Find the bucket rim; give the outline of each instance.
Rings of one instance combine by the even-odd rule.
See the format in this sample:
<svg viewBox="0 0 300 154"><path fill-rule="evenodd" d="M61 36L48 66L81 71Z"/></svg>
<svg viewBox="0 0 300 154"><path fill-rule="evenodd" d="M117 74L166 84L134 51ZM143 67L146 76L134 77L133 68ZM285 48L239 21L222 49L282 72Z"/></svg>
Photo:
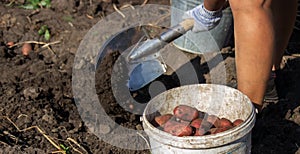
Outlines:
<svg viewBox="0 0 300 154"><path fill-rule="evenodd" d="M143 126L145 131L148 136L160 136L160 139L156 139L155 137L152 137L152 139L164 144L175 146L175 145L171 143L176 143L180 142L182 143L180 147L183 148L189 148L193 149L198 148L205 149L217 147L231 143L243 137L252 131L253 126L254 128L255 120L256 116L254 107L249 98L236 89L227 86L215 84L196 84L192 85L187 85L171 89L162 93L161 94L165 93L166 92L170 92L179 88L185 88L186 86L190 87L191 86L197 86L195 87L202 86L206 87L209 86L219 86L236 91L242 95L244 96L248 103L251 103L251 110L250 115L248 115L245 121L241 124L225 131L220 133L201 136L184 136L182 137L174 136L157 128L153 126L149 120L147 118L147 113L146 115L147 110L150 105L151 101L147 105L142 116ZM160 94L155 96L158 97Z"/></svg>

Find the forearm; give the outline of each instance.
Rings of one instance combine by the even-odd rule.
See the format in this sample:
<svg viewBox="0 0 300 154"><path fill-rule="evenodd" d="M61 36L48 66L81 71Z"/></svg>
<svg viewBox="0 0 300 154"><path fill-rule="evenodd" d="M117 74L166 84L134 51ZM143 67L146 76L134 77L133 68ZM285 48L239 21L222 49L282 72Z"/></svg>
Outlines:
<svg viewBox="0 0 300 154"><path fill-rule="evenodd" d="M220 10L226 3L226 0L204 0L204 6L207 10L212 11Z"/></svg>

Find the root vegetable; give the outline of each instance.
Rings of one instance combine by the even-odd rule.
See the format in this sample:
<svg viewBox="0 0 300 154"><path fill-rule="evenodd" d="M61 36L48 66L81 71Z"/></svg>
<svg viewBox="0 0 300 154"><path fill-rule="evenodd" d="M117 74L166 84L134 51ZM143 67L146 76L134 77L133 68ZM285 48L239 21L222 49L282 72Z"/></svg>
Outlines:
<svg viewBox="0 0 300 154"><path fill-rule="evenodd" d="M233 127L233 125L231 121L225 118L221 118L219 121L218 127L221 128L222 127L223 128L224 127L229 128Z"/></svg>
<svg viewBox="0 0 300 154"><path fill-rule="evenodd" d="M166 114L164 115L163 115L155 117L155 122L160 126L161 126L171 119L173 116L172 114Z"/></svg>
<svg viewBox="0 0 300 154"><path fill-rule="evenodd" d="M223 127L221 128L211 128L210 131L211 134L215 134L226 131L227 130L229 129L224 127Z"/></svg>
<svg viewBox="0 0 300 154"><path fill-rule="evenodd" d="M173 111L174 115L175 116L180 119L188 121L191 121L197 118L198 118L198 116L199 114L197 109L186 105L180 105L176 107L175 107Z"/></svg>
<svg viewBox="0 0 300 154"><path fill-rule="evenodd" d="M219 127L219 122L220 118L215 115L209 115L206 117L206 121L207 121L212 124L216 127Z"/></svg>
<svg viewBox="0 0 300 154"><path fill-rule="evenodd" d="M203 120L202 123L201 128L205 128L204 129L208 130L213 127L213 124L207 121Z"/></svg>
<svg viewBox="0 0 300 154"><path fill-rule="evenodd" d="M200 128L208 130L210 127L211 129L212 124L202 119L198 118L194 120L193 120L190 125L193 127L197 128L196 129Z"/></svg>
<svg viewBox="0 0 300 154"><path fill-rule="evenodd" d="M200 128L202 121L202 119L198 118L194 120L193 120L190 125L193 127L197 128L196 129Z"/></svg>
<svg viewBox="0 0 300 154"><path fill-rule="evenodd" d="M186 125L190 125L190 121L187 121L176 118L174 118L175 121Z"/></svg>
<svg viewBox="0 0 300 154"><path fill-rule="evenodd" d="M6 45L9 47L13 46L14 44L14 42L10 41L9 42L8 41Z"/></svg>
<svg viewBox="0 0 300 154"><path fill-rule="evenodd" d="M173 110L173 114L166 114L158 116L153 119L152 124L159 129L166 132L178 137L185 136L200 136L219 133L230 129L244 122L242 119L237 119L232 122L225 117L221 118L215 115L200 111L195 108L185 105L177 105Z"/></svg>
<svg viewBox="0 0 300 154"><path fill-rule="evenodd" d="M32 47L31 44L27 43L24 43L22 47L22 54L25 56L29 55L30 51L32 51Z"/></svg>
<svg viewBox="0 0 300 154"><path fill-rule="evenodd" d="M186 125L186 123L183 123L172 120L167 121L164 125L164 127L163 127L165 132L172 134L172 135L181 137L182 136L190 136L192 134L193 130L191 126L190 125Z"/></svg>
<svg viewBox="0 0 300 154"><path fill-rule="evenodd" d="M205 129L201 128L197 129L195 129L195 133L194 136L201 136L205 135L206 131Z"/></svg>
<svg viewBox="0 0 300 154"><path fill-rule="evenodd" d="M244 122L242 119L237 119L233 122L233 126L237 126Z"/></svg>

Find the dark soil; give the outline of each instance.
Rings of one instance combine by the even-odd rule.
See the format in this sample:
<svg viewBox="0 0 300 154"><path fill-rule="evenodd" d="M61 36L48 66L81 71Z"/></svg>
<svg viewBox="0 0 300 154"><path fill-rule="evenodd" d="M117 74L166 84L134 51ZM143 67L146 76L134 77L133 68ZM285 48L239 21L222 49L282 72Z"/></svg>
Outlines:
<svg viewBox="0 0 300 154"><path fill-rule="evenodd" d="M5 6L11 1L2 0L0 7L0 100L0 153L49 153L57 151L56 147L47 140L43 134L48 136L57 143L70 147L70 153L78 153L76 149L83 153L138 153L149 153L149 150L139 151L127 150L113 146L102 141L90 131L82 120L75 104L72 91L72 73L74 57L81 41L90 28L106 15L114 12L113 3L120 7L126 4L138 5L142 4L144 0L107 0L99 1L67 0L63 1L57 0L52 0L52 7L35 10L27 10L17 7L22 4L22 0L16 0L12 6ZM276 153L280 154L285 153L294 154L299 149L300 143L300 60L299 56L300 44L299 31L295 30L286 54L283 68L281 84L278 88L282 91L282 99L277 103L269 103L257 123L253 131L252 153ZM99 98L104 99L102 105L107 113L120 125L133 129L141 129L140 116L123 109L116 101L111 90L110 77L113 65L119 55L118 51L113 50L103 58L104 60L97 71L96 78L96 87ZM225 61L219 63L226 64L227 82L229 86L235 86L236 82L234 58L234 51L230 48L225 48L223 54ZM51 45L51 50L47 48L42 48L43 45L32 43L33 50L27 57L21 54L21 44L9 49L7 43L11 41L16 43L25 41L48 42L60 41L59 43ZM196 56L191 61L200 70L198 83L210 83L209 69L203 56ZM166 85L167 89L179 86L177 77L174 73L170 75L164 75L156 79ZM141 104L147 103L151 97L147 87L130 94ZM52 38L48 41L37 32L42 25L48 25ZM124 104L127 109L142 113L142 108L137 109L131 104ZM171 5L169 1L149 0L148 3ZM76 146L70 139L76 141L81 147ZM218 71L218 63L212 71ZM179 69L184 70L184 66Z"/></svg>

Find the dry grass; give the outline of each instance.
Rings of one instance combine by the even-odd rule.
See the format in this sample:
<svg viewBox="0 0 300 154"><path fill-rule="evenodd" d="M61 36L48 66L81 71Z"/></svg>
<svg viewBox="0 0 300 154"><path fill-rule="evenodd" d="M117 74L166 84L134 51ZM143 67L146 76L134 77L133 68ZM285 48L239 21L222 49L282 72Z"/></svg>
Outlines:
<svg viewBox="0 0 300 154"><path fill-rule="evenodd" d="M32 126L24 129L20 129L9 117L5 116L1 116L1 118L5 119L16 128L18 132L23 133L21 132L26 132L31 130L35 130L39 132L42 136L46 138L47 141L57 149L57 151L50 152L54 154L59 153L66 154L68 153L65 148L64 150L61 145L56 142L53 138L45 133L40 127L36 126ZM80 144L73 139L69 137L68 137L66 141L63 142L67 142L72 148L70 150L72 149L75 152L80 153L78 154L88 153ZM4 135L8 135L11 138L17 142L18 141L17 137L16 137L12 135L8 132L5 132ZM79 148L82 150L79 150L72 145L76 145ZM7 145L6 143L1 141L2 144ZM21 115L24 116L24 114ZM27 117L26 114L25 116ZM20 117L19 115L18 117Z"/></svg>

